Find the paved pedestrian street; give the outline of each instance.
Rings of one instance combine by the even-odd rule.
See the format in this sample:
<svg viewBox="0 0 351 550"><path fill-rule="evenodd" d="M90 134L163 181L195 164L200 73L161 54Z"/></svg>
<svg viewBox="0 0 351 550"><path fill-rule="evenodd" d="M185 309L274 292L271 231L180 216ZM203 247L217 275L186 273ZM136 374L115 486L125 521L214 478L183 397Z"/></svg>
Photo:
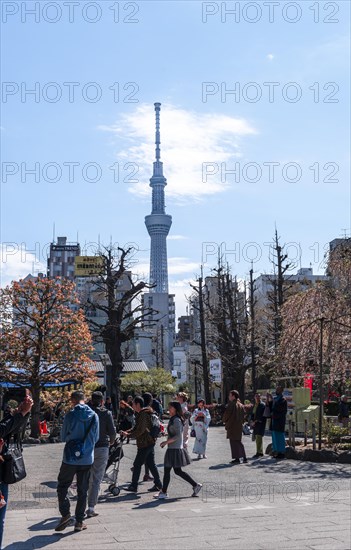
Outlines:
<svg viewBox="0 0 351 550"><path fill-rule="evenodd" d="M56 479L62 456L63 444L26 446L24 452L28 477L23 482L11 487L9 507L6 518L4 548L8 550L23 550L49 547L53 550L69 550L77 545L85 550L92 549L183 549L272 549L347 550L351 547L350 524L350 465L320 464L287 460L278 462L271 458L250 459L247 465L229 465L230 454L224 428L212 427L209 432L207 459L196 460L186 469L204 487L198 497L191 498L191 487L172 474L168 500L158 501L146 490L152 486L149 482L140 484L138 495L122 491L117 498L107 493L108 483L103 483L97 511L99 516L86 520L88 530L74 534L72 525L61 533L55 533L54 528L59 518L56 493ZM125 455L121 463L119 484L124 487L131 479L130 469L137 449L134 443L124 446ZM255 453L255 447L249 436L243 436L248 458ZM156 457L158 466L162 467L164 452L158 445ZM71 510L73 515L75 503L73 499ZM271 441L266 436L265 446Z"/></svg>

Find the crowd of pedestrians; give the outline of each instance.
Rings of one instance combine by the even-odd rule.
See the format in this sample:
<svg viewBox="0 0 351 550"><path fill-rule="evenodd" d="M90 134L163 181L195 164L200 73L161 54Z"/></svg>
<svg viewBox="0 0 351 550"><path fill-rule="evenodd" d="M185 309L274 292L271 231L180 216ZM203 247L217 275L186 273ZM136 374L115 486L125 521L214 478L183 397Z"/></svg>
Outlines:
<svg viewBox="0 0 351 550"><path fill-rule="evenodd" d="M192 453L199 458L207 459L206 448L211 417L203 399L199 399L194 410L190 413L186 392L179 392L176 399L168 404L169 419L166 438L160 444L160 448L166 448L162 481L155 459L155 449L160 431L160 423L163 413L162 404L156 395L147 392L140 396L128 396L127 400L121 402L119 425L119 434L125 442L135 438L137 450L133 464L131 481L126 491L137 493L142 467L146 468L142 481L154 481L149 491L154 493L154 499L167 500L172 471L192 487L191 496L197 496L203 486L182 469L192 464L189 454L190 443L193 439ZM71 409L64 417L61 439L65 444L57 485L58 504L61 518L54 529L59 532L64 530L72 520L68 491L74 480L77 488L74 531L80 532L88 527L83 520L99 515L95 508L109 458L109 448L116 440L117 434L112 413L111 401L107 397L105 404L102 392L95 391L86 405L84 392L75 390L70 396ZM255 393L253 406L249 407L241 402L238 391L230 391L222 419L230 446L232 464L248 463L246 452L242 440L244 422L248 418L252 433L252 438L256 445L255 459L263 458L263 438L267 428L272 432L272 456L278 460L285 457L285 427L288 406L281 386L277 386L275 398L268 392L264 401L259 393ZM27 422L33 402L28 394L17 409L8 414L0 423L0 550L9 488L2 477L2 466L10 437L18 433ZM349 419L347 400L343 399L340 406L340 420Z"/></svg>

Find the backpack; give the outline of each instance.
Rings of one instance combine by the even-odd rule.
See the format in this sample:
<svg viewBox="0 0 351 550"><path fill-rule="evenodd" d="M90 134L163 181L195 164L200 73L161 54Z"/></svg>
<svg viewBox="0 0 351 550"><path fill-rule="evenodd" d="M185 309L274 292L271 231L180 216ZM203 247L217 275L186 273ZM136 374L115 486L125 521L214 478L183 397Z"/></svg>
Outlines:
<svg viewBox="0 0 351 550"><path fill-rule="evenodd" d="M75 462L83 458L84 452L85 451L84 446L85 442L90 431L93 425L95 420L95 416L94 415L89 425L85 430L84 439L73 439L66 442L64 450L64 455L66 459L70 461Z"/></svg>
<svg viewBox="0 0 351 550"><path fill-rule="evenodd" d="M161 429L160 424L160 420L157 414L153 413L151 415L151 425L150 434L152 438L157 439L160 433Z"/></svg>

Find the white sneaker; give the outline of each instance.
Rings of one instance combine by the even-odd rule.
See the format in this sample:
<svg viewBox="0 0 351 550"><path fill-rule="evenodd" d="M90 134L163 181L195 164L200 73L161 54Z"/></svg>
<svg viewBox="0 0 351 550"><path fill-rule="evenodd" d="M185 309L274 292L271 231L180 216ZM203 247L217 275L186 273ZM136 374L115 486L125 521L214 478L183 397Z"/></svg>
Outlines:
<svg viewBox="0 0 351 550"><path fill-rule="evenodd" d="M159 493L154 496L154 498L159 499L166 499L168 498L168 494L161 491Z"/></svg>
<svg viewBox="0 0 351 550"><path fill-rule="evenodd" d="M201 490L203 485L199 483L193 488L193 492L192 496L194 497L198 495L198 494Z"/></svg>

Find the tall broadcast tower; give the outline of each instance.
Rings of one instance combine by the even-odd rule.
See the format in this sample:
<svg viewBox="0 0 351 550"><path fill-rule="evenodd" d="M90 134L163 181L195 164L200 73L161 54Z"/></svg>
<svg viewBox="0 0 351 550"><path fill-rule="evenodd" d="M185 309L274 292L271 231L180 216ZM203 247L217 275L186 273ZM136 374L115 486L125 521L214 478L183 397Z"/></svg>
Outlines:
<svg viewBox="0 0 351 550"><path fill-rule="evenodd" d="M149 315L144 324L143 331L139 336L139 356L146 362L149 367L158 366L172 371L173 359L173 347L175 343L175 312L174 295L169 294L168 281L167 248L167 237L172 224L172 217L165 213L165 188L167 181L163 174L163 164L160 159L160 103L155 103L156 124L155 151L155 160L153 164L153 174L149 181L152 189L152 209L151 214L145 217L145 224L151 240L150 265L150 284L154 285L149 292L143 294L143 303L145 308L151 309L154 313Z"/></svg>
<svg viewBox="0 0 351 550"><path fill-rule="evenodd" d="M160 103L155 103L156 125L156 133L155 142L156 146L155 155L155 161L153 164L153 174L150 180L150 186L152 189L152 210L151 214L145 217L145 223L151 239L150 270L150 283L155 285L151 290L152 293L168 293L167 245L166 241L172 222L172 216L165 214L165 194L164 189L167 184L167 181L163 174L163 164L160 160Z"/></svg>

